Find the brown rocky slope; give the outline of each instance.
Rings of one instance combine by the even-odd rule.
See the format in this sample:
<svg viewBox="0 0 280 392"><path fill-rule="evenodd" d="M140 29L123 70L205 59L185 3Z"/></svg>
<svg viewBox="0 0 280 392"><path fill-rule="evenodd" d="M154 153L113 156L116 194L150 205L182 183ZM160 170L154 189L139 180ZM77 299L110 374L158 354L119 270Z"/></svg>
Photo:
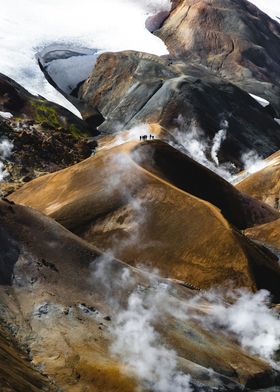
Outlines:
<svg viewBox="0 0 280 392"><path fill-rule="evenodd" d="M51 219L44 216L34 210L1 201L0 204L1 230L0 234L1 246L8 250L5 254L1 253L1 265L5 264L11 272L5 276L5 282L1 274L0 295L2 309L1 318L13 333L19 344L27 348L34 364L38 366L56 382L57 387L72 392L87 390L91 392L117 391L130 392L137 390L138 380L128 367L124 368L121 360L113 356L110 350L113 338L111 326L119 311L119 306L123 307L134 288L140 286L143 293L156 287L156 277L153 284L146 274L112 258L107 266L106 275L107 285L95 277L94 271L101 262L99 250L88 244L72 234ZM182 372L191 374L193 388L205 386L206 390L242 391L245 385L250 391L257 387L266 387L279 384L277 373L271 370L267 364L241 350L234 339L215 330L204 329L199 323L188 318L174 321L173 317L161 314L159 326L155 323L162 339L178 352L178 365ZM187 302L196 294L192 290L169 283L173 288L172 301ZM125 270L131 277L127 287L122 279ZM22 365L16 368L9 364L18 376L22 370ZM197 311L206 312L205 302L201 307L197 304ZM211 367L211 378L207 369Z"/></svg>
<svg viewBox="0 0 280 392"><path fill-rule="evenodd" d="M249 243L231 226L218 209L208 201L219 204L219 196L224 195L222 199L230 204L219 205L225 215L236 208L240 217L244 208L243 222L256 224L277 219L278 213L237 192L232 186L179 152L159 141L140 143L133 142L99 152L96 156L70 168L32 181L10 196L10 200L35 208L50 216L68 228L105 251L111 250L119 258L132 265L144 265L159 269L163 276L180 279L200 288L208 288L215 284L225 284L228 280L238 287L267 287L277 295L278 264L268 255L264 255L256 246ZM161 160L162 153L170 167L177 168L176 173L166 169ZM246 216L249 209L252 215ZM216 188L218 193L210 192Z"/></svg>

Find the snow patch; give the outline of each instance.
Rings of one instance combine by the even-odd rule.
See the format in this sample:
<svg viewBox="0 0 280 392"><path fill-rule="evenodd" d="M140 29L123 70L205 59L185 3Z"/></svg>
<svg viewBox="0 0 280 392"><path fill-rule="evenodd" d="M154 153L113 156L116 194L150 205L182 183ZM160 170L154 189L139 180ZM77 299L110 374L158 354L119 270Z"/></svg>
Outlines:
<svg viewBox="0 0 280 392"><path fill-rule="evenodd" d="M266 106L270 105L270 102L263 98L256 95L250 93L249 95L254 99L263 107L268 107Z"/></svg>
<svg viewBox="0 0 280 392"><path fill-rule="evenodd" d="M87 79L91 72L96 62L98 57L103 51L92 50L81 48L72 48L71 46L51 45L41 50L37 55L39 61L50 77L55 83L64 93L69 94L78 86L78 84Z"/></svg>
<svg viewBox="0 0 280 392"><path fill-rule="evenodd" d="M227 132L229 125L228 121L225 119L221 120L220 125L221 129L216 133L213 139L206 137L205 133L194 123L187 125L183 115L179 115L177 119L178 128L171 133L176 141L170 140L169 144L173 146L193 159L230 182L236 168L230 161L222 164L219 163L218 154L220 150L222 143L226 140Z"/></svg>

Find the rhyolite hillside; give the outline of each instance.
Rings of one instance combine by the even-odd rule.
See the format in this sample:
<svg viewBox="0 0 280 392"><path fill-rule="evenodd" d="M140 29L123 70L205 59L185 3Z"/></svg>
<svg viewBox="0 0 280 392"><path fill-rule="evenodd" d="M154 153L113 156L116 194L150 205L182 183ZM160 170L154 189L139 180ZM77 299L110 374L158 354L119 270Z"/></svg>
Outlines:
<svg viewBox="0 0 280 392"><path fill-rule="evenodd" d="M280 168L280 25L247 0L173 0L169 8L157 3L146 23L147 29L165 43L169 53L162 56L130 49L112 52L51 46L42 49L37 58L43 77L76 107L81 117L42 97L34 95L5 75L0 76L0 392L52 391L89 392L274 392L280 391L280 262ZM94 66L89 69L85 56L94 57ZM74 59L81 69L65 68ZM88 71L82 81L83 69Z"/></svg>

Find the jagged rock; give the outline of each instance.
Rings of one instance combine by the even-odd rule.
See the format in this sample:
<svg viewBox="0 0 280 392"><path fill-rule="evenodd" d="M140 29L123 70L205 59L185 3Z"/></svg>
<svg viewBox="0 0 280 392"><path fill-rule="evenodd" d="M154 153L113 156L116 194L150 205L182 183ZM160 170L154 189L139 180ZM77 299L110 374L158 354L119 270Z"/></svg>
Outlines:
<svg viewBox="0 0 280 392"><path fill-rule="evenodd" d="M189 64L173 58L161 58L150 54L128 51L115 53L105 53L100 56L89 78L82 86L80 90L80 99L84 101L87 106L100 111L106 120L99 128L100 132L111 133L122 131L144 123L157 123L165 130L160 137L172 140L178 140L178 132L183 139L194 130L202 134L199 141L204 144L206 140L212 140L226 121L226 140L222 142L218 157L220 163L230 161L239 168L243 167L242 154L252 150L265 157L278 150L280 145L280 127L269 113L265 112L259 103L239 88L216 76L204 66ZM207 153L210 157L210 148Z"/></svg>
<svg viewBox="0 0 280 392"><path fill-rule="evenodd" d="M117 257L132 265L142 264L159 269L163 276L182 280L199 288L209 288L214 284L227 285L228 278L239 287L268 287L278 296L277 283L280 270L273 256L263 255L258 248L247 241L228 223L224 216L231 222L242 227L277 219L279 215L276 211L245 196L224 180L171 147L159 140L138 144L134 142L99 152L94 157L61 172L42 177L29 183L10 196L10 200L35 208L52 217L74 232L105 251L112 250ZM262 270L266 270L271 279L262 279ZM222 210L223 215L213 204Z"/></svg>
<svg viewBox="0 0 280 392"><path fill-rule="evenodd" d="M164 22L161 28L154 33L164 41L172 55L185 61L197 64L202 64L216 73L237 85L246 91L266 98L272 105L279 115L280 111L280 24L266 15L250 2L245 0L177 0L169 17Z"/></svg>

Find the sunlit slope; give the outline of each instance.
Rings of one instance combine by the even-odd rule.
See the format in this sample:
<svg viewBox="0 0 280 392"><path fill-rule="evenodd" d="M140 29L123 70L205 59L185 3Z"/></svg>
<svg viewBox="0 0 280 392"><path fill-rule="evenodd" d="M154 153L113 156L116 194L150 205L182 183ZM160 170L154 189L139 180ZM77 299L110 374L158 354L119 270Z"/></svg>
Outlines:
<svg viewBox="0 0 280 392"><path fill-rule="evenodd" d="M280 152L277 152L263 162L266 162L266 166L261 170L251 175L242 181L236 187L241 191L261 201L266 203L276 209L280 210Z"/></svg>
<svg viewBox="0 0 280 392"><path fill-rule="evenodd" d="M255 275L255 265L261 266L277 277L280 271L277 263L265 256L233 229L218 209L207 201L198 198L182 189L190 184L188 191L197 194L197 190L189 180L196 170L202 175L196 179L204 190L204 197L211 194L210 186L219 185L220 178L160 141L142 144L130 143L101 152L93 157L67 169L38 179L29 183L11 196L11 200L40 210L104 251L112 252L115 256L132 265L145 265L151 268L157 268L163 276L179 279L199 288L205 288L231 281L238 287L245 286L254 289L258 287L267 287L267 282L262 282L261 277ZM166 162L178 168L177 176L168 178L164 168L157 161L157 152L166 154ZM274 212L264 208L264 214L255 213L253 201L253 215L261 222L267 218L267 210L270 220L276 216ZM230 199L230 188L234 199L234 188L222 181L222 185L230 187L224 194ZM213 185L203 182L207 176L213 176ZM239 201L240 210L237 214L242 215L242 202ZM183 184L182 170L185 170L185 183ZM183 166L180 170L180 164L184 165L185 159L189 166ZM176 161L177 155L181 157L181 162ZM144 168L145 165L152 165L154 161L153 167ZM256 212L260 208L256 202ZM224 191L220 186L220 193ZM230 208L235 208L231 203Z"/></svg>
<svg viewBox="0 0 280 392"><path fill-rule="evenodd" d="M29 208L0 201L0 221L1 225L0 238L2 247L7 250L5 259L6 265L12 267L12 273L6 277L6 283L0 282L1 319L14 330L18 343L28 348L35 364L43 367L44 373L53 378L61 389L71 392L86 390L90 392L131 392L137 390L138 382L132 374L110 351L113 338L111 333L115 318L120 310L126 303L133 290L140 286L144 290L150 290L151 283L145 274L124 264L113 258L107 266L105 286L94 276L93 271L99 264L106 262L98 250L74 235L54 221ZM243 390L244 386L261 386L274 385L276 373L264 362L240 349L235 339L212 326L211 331L200 323L187 319L176 320L162 313L159 320L155 319L155 326L159 332L158 345L165 344L179 353L179 367L183 373L191 374L193 382L215 388L231 384L234 391ZM186 303L195 296L196 292L180 286L174 286L174 301L182 301ZM125 286L122 279L124 271L130 274L130 279ZM204 312L208 309L205 304L199 311ZM213 369L209 379L208 367ZM10 251L16 248L16 254Z"/></svg>
<svg viewBox="0 0 280 392"><path fill-rule="evenodd" d="M271 248L277 255L279 259L280 253L280 219L277 220L267 224L257 226L253 228L247 229L245 232L247 236L262 243L266 246L266 244L269 248L271 245Z"/></svg>

